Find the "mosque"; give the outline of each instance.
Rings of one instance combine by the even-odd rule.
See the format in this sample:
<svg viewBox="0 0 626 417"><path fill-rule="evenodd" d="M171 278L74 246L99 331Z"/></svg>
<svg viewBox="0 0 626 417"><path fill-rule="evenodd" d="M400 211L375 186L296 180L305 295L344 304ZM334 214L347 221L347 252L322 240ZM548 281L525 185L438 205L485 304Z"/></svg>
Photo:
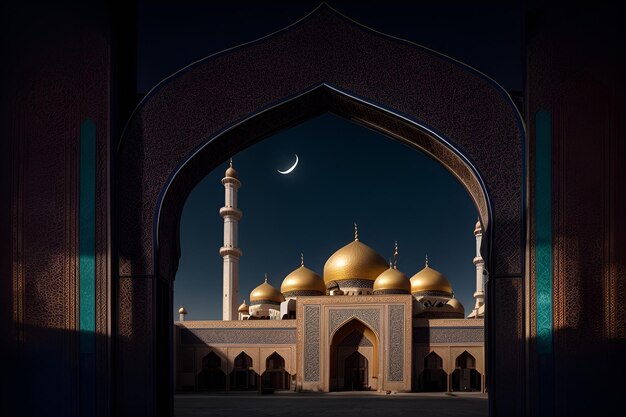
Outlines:
<svg viewBox="0 0 626 417"><path fill-rule="evenodd" d="M239 304L238 281L241 252L237 242L238 223L243 213L237 206L237 194L241 183L231 161L222 182L225 188L225 206L219 210L224 222L224 245L219 249L223 260L223 321L185 321L187 311L181 306L174 328L176 390L182 391L225 390L288 390L324 392L346 390L369 390L386 392L435 391L485 391L484 306L484 263L480 253L482 230L480 222L475 225L476 253L473 261L476 267L475 306L466 318L463 305L455 298L452 286L444 275L430 266L426 256L425 266L410 278L395 267L399 248L396 243L393 262L387 263L383 257L359 239L356 223L353 241L340 248L327 259L322 276L306 267L301 255L300 266L286 276L278 290L265 280L250 293L248 303Z"/></svg>

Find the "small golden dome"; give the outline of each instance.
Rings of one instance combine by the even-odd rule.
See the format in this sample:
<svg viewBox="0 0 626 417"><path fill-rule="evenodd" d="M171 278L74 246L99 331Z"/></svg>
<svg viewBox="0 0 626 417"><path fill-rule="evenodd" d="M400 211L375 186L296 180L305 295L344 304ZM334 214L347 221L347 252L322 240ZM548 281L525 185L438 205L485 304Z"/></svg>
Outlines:
<svg viewBox="0 0 626 417"><path fill-rule="evenodd" d="M236 170L233 167L232 163L232 159L231 157L229 167L226 171L225 173L225 177L229 177L237 179L238 178L238 174Z"/></svg>
<svg viewBox="0 0 626 417"><path fill-rule="evenodd" d="M474 234L476 235L482 233L482 225L481 227L480 219L478 219L476 224L475 227Z"/></svg>
<svg viewBox="0 0 626 417"><path fill-rule="evenodd" d="M281 293L285 294L294 291L314 291L319 292L322 296L326 291L326 287L322 278L312 270L304 266L303 260L301 266L286 276L281 285Z"/></svg>
<svg viewBox="0 0 626 417"><path fill-rule="evenodd" d="M390 290L397 291L405 291L408 295L411 290L411 284L407 276L398 270L390 267L385 271L380 274L376 279L373 286L373 290L376 291Z"/></svg>
<svg viewBox="0 0 626 417"><path fill-rule="evenodd" d="M451 306L454 310L459 312L463 314L464 316L464 307L461 302L457 299L455 298L451 298L447 303L447 305Z"/></svg>
<svg viewBox="0 0 626 417"><path fill-rule="evenodd" d="M255 288L250 294L250 299L251 303L259 301L271 301L279 303L285 301L285 299L281 292L267 282L267 278L265 278L265 282Z"/></svg>
<svg viewBox="0 0 626 417"><path fill-rule="evenodd" d="M417 273L410 279L411 285L411 293L415 293L427 291L439 291L447 293L451 295L452 293L452 287L448 280L443 274L436 270L429 267L428 265L428 261L426 261L426 265L422 270Z"/></svg>
<svg viewBox="0 0 626 417"><path fill-rule="evenodd" d="M245 301L245 299L240 306L239 305L238 312L246 313L249 312L249 308Z"/></svg>
<svg viewBox="0 0 626 417"><path fill-rule="evenodd" d="M325 264L323 273L325 282L352 279L364 279L374 281L384 271L389 268L383 257L370 247L361 243L356 236L354 241L336 251L334 254L329 257Z"/></svg>
<svg viewBox="0 0 626 417"><path fill-rule="evenodd" d="M181 306L178 311L179 314L188 314L187 310L183 307Z"/></svg>

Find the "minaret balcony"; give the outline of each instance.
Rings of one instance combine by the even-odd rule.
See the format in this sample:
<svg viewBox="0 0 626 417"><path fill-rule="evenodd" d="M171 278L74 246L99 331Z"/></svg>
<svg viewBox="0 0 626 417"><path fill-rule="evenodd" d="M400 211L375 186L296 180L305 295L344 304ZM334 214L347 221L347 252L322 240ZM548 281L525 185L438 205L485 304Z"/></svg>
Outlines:
<svg viewBox="0 0 626 417"><path fill-rule="evenodd" d="M242 255L242 250L236 247L221 247L219 251L220 255L223 257L228 255L232 256L241 257Z"/></svg>
<svg viewBox="0 0 626 417"><path fill-rule="evenodd" d="M231 217L237 220L241 219L243 214L242 211L236 208L232 207L221 207L219 213L222 218Z"/></svg>

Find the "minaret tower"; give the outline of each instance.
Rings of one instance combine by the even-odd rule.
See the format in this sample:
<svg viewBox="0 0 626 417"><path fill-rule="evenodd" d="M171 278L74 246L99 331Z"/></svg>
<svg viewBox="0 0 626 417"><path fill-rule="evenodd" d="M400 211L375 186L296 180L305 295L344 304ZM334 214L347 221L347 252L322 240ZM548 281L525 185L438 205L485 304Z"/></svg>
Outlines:
<svg viewBox="0 0 626 417"><path fill-rule="evenodd" d="M222 180L225 190L225 206L220 209L220 215L224 220L224 243L220 250L220 254L223 258L223 320L237 320L238 316L238 307L237 302L239 298L238 277L239 279L239 260L242 255L242 251L238 248L238 223L242 216L242 211L237 208L237 191L241 184L238 178L237 172L233 167L231 158L229 168L225 171L225 176Z"/></svg>
<svg viewBox="0 0 626 417"><path fill-rule="evenodd" d="M480 253L482 238L482 229L479 218L476 224L474 232L476 239L476 255L473 261L476 267L476 291L473 296L476 300L473 315L478 318L479 314L479 310L484 304L484 261Z"/></svg>

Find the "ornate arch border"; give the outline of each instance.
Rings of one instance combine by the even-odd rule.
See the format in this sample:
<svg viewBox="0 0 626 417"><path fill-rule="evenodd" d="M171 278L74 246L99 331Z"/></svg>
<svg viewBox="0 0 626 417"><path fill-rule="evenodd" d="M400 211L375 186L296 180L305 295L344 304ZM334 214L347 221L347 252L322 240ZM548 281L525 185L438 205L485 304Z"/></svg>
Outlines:
<svg viewBox="0 0 626 417"><path fill-rule="evenodd" d="M490 379L490 408L495 414L522 415L525 402L525 312L524 308L525 242L524 123L507 93L495 82L474 69L415 44L384 35L356 23L323 5L297 23L266 37L203 59L169 77L152 90L137 108L123 134L117 153L116 188L116 239L114 246L118 271L116 328L117 366L118 407L121 414L155 414L157 409L171 409L171 287L178 260L178 223L186 195L203 176L232 155L273 132L324 111L332 110L431 154L459 178L477 204L487 236L483 250L491 276L488 282L489 316L487 321Z"/></svg>

